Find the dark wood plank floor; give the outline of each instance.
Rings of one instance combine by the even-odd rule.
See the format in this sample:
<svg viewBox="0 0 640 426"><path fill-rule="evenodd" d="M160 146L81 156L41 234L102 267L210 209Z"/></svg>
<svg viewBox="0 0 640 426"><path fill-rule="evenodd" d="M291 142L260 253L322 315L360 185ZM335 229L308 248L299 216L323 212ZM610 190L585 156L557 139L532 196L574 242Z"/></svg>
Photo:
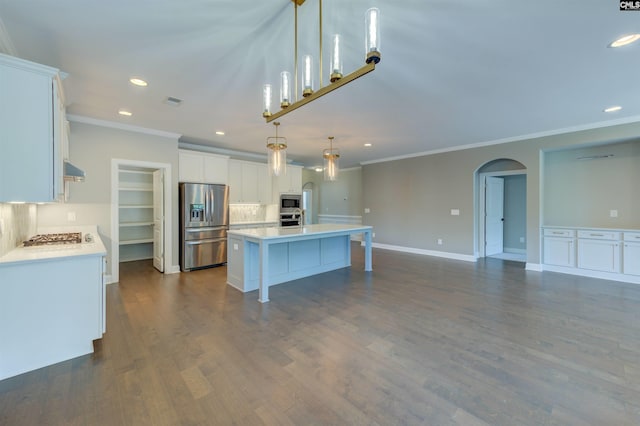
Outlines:
<svg viewBox="0 0 640 426"><path fill-rule="evenodd" d="M362 248L354 246L354 267L272 287L270 304L257 303L257 292L243 294L225 284L226 267L173 275L158 274L147 261L121 264L121 284L108 286L108 331L95 353L0 382L0 425L260 425L359 424L496 425L640 425L640 286L550 273L525 272L521 263L487 259L477 264L374 250L374 273L363 273Z"/></svg>

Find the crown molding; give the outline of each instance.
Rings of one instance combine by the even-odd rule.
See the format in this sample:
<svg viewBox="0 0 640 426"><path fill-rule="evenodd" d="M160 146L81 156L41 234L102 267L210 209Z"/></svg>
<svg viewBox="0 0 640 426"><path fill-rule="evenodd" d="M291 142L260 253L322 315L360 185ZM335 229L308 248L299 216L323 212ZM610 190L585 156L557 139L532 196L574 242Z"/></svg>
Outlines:
<svg viewBox="0 0 640 426"><path fill-rule="evenodd" d="M149 135L178 140L182 135L174 133L126 124L120 123L72 114L67 114L66 116L69 121L78 123L89 124L97 126L111 128Z"/></svg>
<svg viewBox="0 0 640 426"><path fill-rule="evenodd" d="M566 134L595 129L611 127L619 125L636 123L640 123L640 115L629 117L575 126L528 134L482 142L451 147L391 157L384 158L362 162L359 164L366 165L432 155L450 152L503 144L517 142L551 136Z"/></svg>

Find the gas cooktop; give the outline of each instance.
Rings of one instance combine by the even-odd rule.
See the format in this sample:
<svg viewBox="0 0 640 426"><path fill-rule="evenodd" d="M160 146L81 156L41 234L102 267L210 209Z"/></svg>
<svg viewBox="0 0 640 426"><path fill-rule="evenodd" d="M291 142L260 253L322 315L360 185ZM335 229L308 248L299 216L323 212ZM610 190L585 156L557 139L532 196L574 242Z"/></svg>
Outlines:
<svg viewBox="0 0 640 426"><path fill-rule="evenodd" d="M42 234L36 235L27 240L23 242L25 247L34 246L50 245L69 244L80 244L82 241L82 234L79 232L74 232L70 233L64 233Z"/></svg>

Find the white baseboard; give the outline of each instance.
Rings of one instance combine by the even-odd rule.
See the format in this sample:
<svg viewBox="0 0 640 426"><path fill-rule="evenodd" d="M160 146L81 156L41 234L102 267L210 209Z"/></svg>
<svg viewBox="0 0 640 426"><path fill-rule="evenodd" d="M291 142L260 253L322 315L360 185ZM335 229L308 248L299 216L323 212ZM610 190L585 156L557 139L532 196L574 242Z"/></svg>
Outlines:
<svg viewBox="0 0 640 426"><path fill-rule="evenodd" d="M104 283L105 285L114 284L113 277L112 275L105 275L104 278Z"/></svg>
<svg viewBox="0 0 640 426"><path fill-rule="evenodd" d="M567 274L615 281L636 284L640 284L640 276L617 273L613 273L588 270L575 267L567 267L550 265L541 265L543 271L558 272Z"/></svg>
<svg viewBox="0 0 640 426"><path fill-rule="evenodd" d="M532 263L527 262L525 268L525 270L540 272L543 271L542 264Z"/></svg>
<svg viewBox="0 0 640 426"><path fill-rule="evenodd" d="M445 258L449 259L466 261L471 262L476 262L477 258L472 255L465 255L456 253L437 251L414 248L378 243L372 243L372 247L395 251L404 252L414 254L424 255ZM364 246L364 242L360 244Z"/></svg>
<svg viewBox="0 0 640 426"><path fill-rule="evenodd" d="M522 254L526 254L526 249L512 248L504 247L503 252L505 253Z"/></svg>
<svg viewBox="0 0 640 426"><path fill-rule="evenodd" d="M165 269L165 274L171 274L180 273L180 266L178 265L173 265Z"/></svg>

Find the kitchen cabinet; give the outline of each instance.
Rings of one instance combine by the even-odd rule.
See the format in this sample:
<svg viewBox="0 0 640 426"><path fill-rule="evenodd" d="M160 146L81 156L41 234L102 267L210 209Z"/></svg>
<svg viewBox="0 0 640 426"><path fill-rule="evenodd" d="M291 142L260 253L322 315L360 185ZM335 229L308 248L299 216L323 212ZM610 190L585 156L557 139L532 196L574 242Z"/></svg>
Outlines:
<svg viewBox="0 0 640 426"><path fill-rule="evenodd" d="M214 154L204 153L193 151L179 150L179 182L201 183L224 184L228 184L228 165L229 157Z"/></svg>
<svg viewBox="0 0 640 426"><path fill-rule="evenodd" d="M635 233L625 232L623 237L624 241L623 246L623 273L631 275L640 276L640 232Z"/></svg>
<svg viewBox="0 0 640 426"><path fill-rule="evenodd" d="M302 194L302 166L287 165L287 171L285 175L274 177L275 182L277 182L278 194L274 194L274 199L277 200L279 199L279 194L283 193L294 194Z"/></svg>
<svg viewBox="0 0 640 426"><path fill-rule="evenodd" d="M578 231L578 252L577 256L578 260L577 264L578 268L600 271L617 273L621 271L620 264L620 233L607 231L592 230L586 230L582 231Z"/></svg>
<svg viewBox="0 0 640 426"><path fill-rule="evenodd" d="M545 229L543 233L544 234L543 241L543 261L545 264L558 266L573 267L575 266L575 231L567 229Z"/></svg>
<svg viewBox="0 0 640 426"><path fill-rule="evenodd" d="M153 176L151 171L120 168L119 173L119 262L149 259L153 259Z"/></svg>
<svg viewBox="0 0 640 426"><path fill-rule="evenodd" d="M63 162L67 135L63 94L57 69L33 63L9 56L0 54L0 148L2 152L0 159L0 202L16 201L29 202L45 202L64 200Z"/></svg>
<svg viewBox="0 0 640 426"><path fill-rule="evenodd" d="M271 181L268 174L267 165L262 163L258 163L236 160L229 160L229 175L228 180L230 189L229 194L229 203L246 203L267 204L271 203Z"/></svg>

